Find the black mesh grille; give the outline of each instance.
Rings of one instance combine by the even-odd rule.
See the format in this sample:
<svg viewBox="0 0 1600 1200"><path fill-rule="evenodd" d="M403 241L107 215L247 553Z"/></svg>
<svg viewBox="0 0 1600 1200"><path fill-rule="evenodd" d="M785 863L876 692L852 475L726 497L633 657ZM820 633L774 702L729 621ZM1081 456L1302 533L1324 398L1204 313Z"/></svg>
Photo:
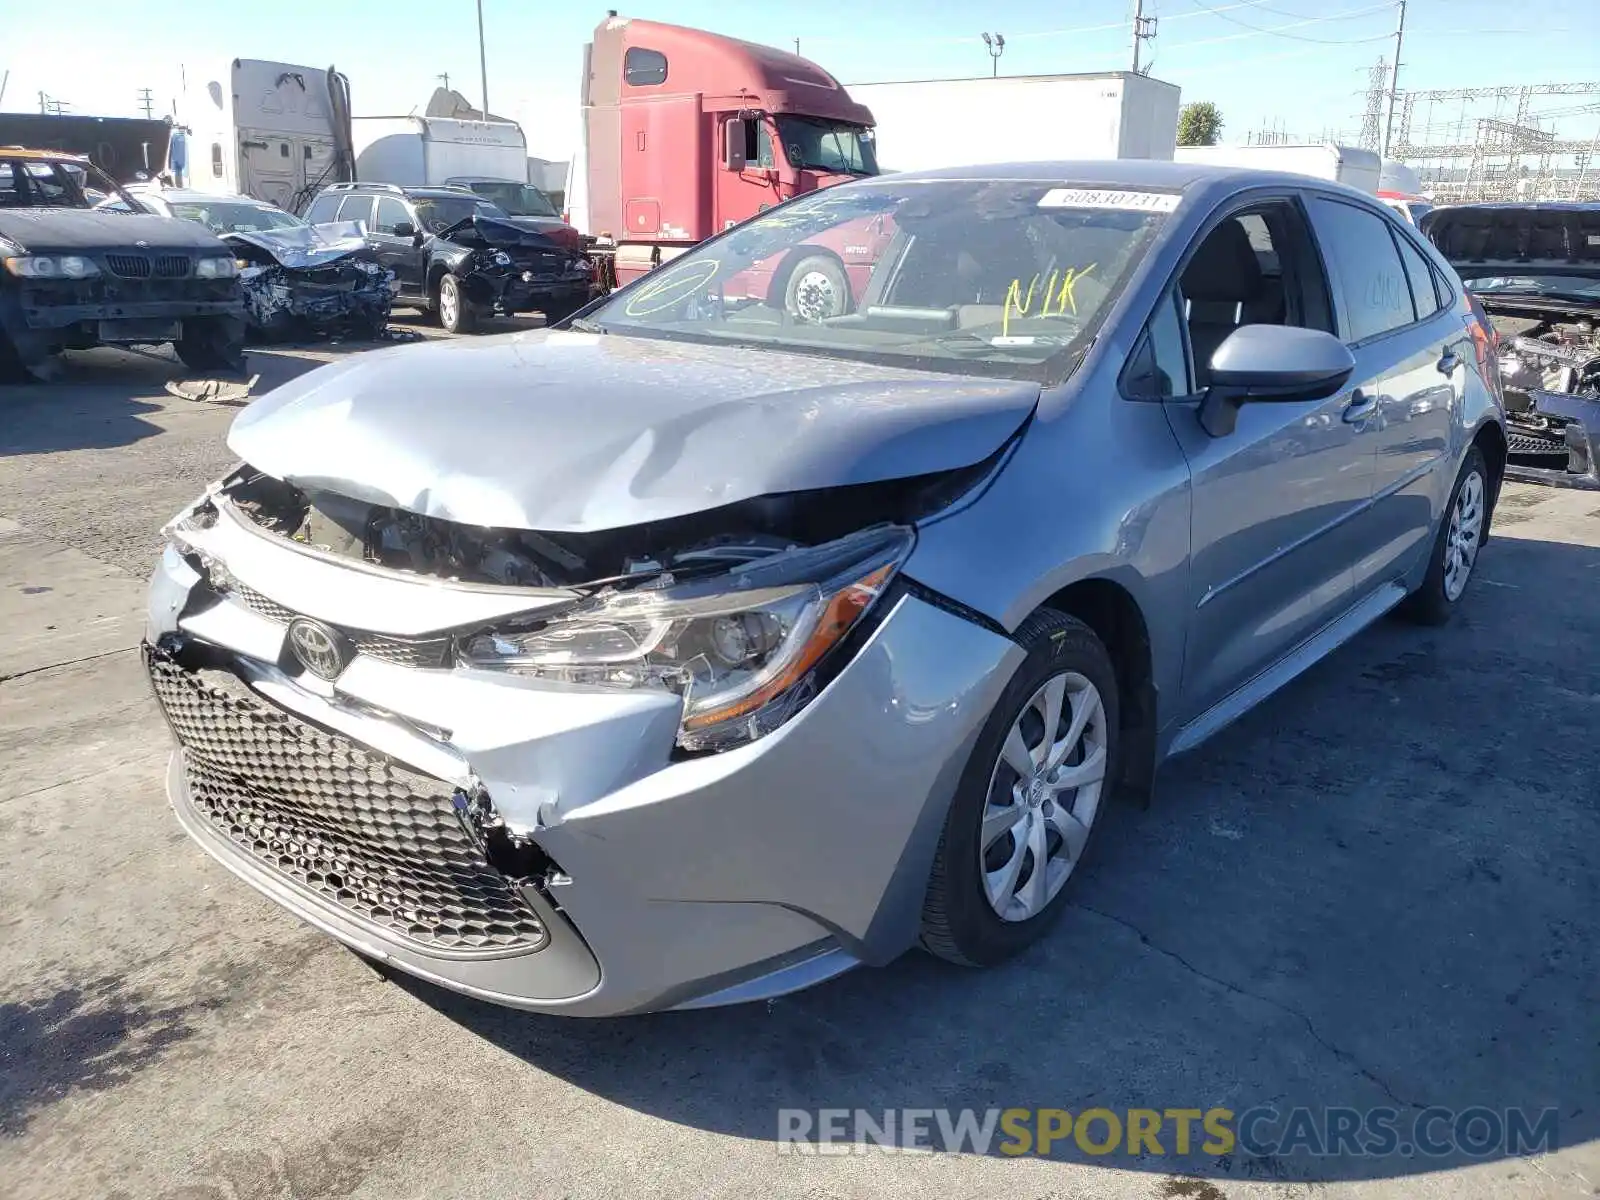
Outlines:
<svg viewBox="0 0 1600 1200"><path fill-rule="evenodd" d="M536 949L547 940L543 924L510 883L489 865L456 816L450 785L401 767L351 741L309 725L260 699L232 675L222 670L190 671L162 650L146 648L146 661L155 692L185 752L186 779L194 808L220 832L256 860L351 913L431 949L451 951Z"/></svg>
<svg viewBox="0 0 1600 1200"><path fill-rule="evenodd" d="M155 260L155 275L164 278L182 278L188 275L190 268L190 259L184 255L163 255Z"/></svg>
<svg viewBox="0 0 1600 1200"><path fill-rule="evenodd" d="M148 278L151 274L151 263L149 258L143 255L129 254L107 254L106 259L107 265L113 274L126 278Z"/></svg>
<svg viewBox="0 0 1600 1200"><path fill-rule="evenodd" d="M410 639L363 631L345 630L358 652L398 665L419 668L441 668L449 665L451 644L449 637ZM255 590L233 581L228 587L231 595L259 614L286 625L298 614Z"/></svg>

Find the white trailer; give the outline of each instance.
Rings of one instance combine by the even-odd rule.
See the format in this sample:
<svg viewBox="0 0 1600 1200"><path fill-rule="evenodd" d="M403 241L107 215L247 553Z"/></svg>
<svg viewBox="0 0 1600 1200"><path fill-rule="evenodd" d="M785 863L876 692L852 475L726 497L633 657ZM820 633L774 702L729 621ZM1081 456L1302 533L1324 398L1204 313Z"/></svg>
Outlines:
<svg viewBox="0 0 1600 1200"><path fill-rule="evenodd" d="M352 122L357 178L363 182L382 182L405 186L443 185L451 179L468 178L489 179L528 183L528 160L526 138L517 122L417 116L395 117L355 117Z"/></svg>
<svg viewBox="0 0 1600 1200"><path fill-rule="evenodd" d="M187 85L179 110L179 123L188 127L185 186L210 193L243 194L297 212L325 184L340 181L338 146L339 105L348 105L348 84L337 72L331 81L327 70L264 60L236 58Z"/></svg>
<svg viewBox="0 0 1600 1200"><path fill-rule="evenodd" d="M884 171L924 170L947 166L1058 160L1125 158L1171 160L1174 151L1180 91L1176 85L1129 72L847 84L850 97L873 111L878 162Z"/></svg>
<svg viewBox="0 0 1600 1200"><path fill-rule="evenodd" d="M1376 194L1380 187L1381 158L1373 151L1330 143L1274 145L1227 145L1179 147L1175 153L1178 161L1287 172L1340 182L1370 194Z"/></svg>

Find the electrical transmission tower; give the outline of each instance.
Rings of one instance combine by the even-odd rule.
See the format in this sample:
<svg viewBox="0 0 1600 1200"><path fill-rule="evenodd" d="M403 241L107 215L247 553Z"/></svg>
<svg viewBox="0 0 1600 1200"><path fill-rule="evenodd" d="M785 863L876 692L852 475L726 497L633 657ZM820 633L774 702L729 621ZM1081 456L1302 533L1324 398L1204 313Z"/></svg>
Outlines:
<svg viewBox="0 0 1600 1200"><path fill-rule="evenodd" d="M1358 147L1378 152L1381 144L1381 133L1388 79L1388 64L1386 58L1380 56L1371 68L1361 129L1358 141Z"/></svg>

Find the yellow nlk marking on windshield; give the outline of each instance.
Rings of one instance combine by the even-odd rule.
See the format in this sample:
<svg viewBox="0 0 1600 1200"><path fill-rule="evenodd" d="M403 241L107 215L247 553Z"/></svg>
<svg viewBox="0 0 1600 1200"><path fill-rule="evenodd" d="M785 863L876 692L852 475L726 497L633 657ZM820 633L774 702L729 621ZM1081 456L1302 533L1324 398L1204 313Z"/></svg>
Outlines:
<svg viewBox="0 0 1600 1200"><path fill-rule="evenodd" d="M1053 271L1042 292L1042 305L1037 313L1032 311L1035 293L1041 281L1041 275L1035 274L1030 280L1024 297L1021 277L1013 279L1007 290L1002 316L1002 337L1009 337L1009 322L1013 312L1019 317L1035 316L1050 317L1052 300L1055 304L1055 316L1076 315L1075 285L1091 273L1099 264L1093 263L1083 268L1071 267L1062 272ZM1059 275L1059 289L1055 286Z"/></svg>

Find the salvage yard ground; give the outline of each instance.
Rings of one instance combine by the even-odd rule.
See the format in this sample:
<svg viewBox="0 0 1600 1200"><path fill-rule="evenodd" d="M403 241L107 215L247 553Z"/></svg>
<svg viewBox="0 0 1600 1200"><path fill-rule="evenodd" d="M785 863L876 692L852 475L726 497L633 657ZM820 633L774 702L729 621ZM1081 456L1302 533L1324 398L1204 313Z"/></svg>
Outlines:
<svg viewBox="0 0 1600 1200"><path fill-rule="evenodd" d="M12 1198L541 1197L925 1197L1588 1196L1600 1194L1600 872L1600 494L1510 487L1461 621L1423 634L1383 623L1163 777L1152 811L1117 810L1059 931L1009 969L966 974L917 956L767 1005L608 1022L575 1022L497 1010L418 983L385 983L356 959L233 879L181 835L161 793L168 737L137 666L143 587L161 523L231 463L222 438L236 409L169 396L172 360L103 350L72 355L58 384L0 389L0 1080L0 1193ZM1559 1108L1561 1151L1535 1158L1436 1163L1413 1160L1006 1159L996 1156L789 1158L774 1153L778 1108L1000 1107L1243 1108L1261 1105ZM252 354L258 393L351 347Z"/></svg>

